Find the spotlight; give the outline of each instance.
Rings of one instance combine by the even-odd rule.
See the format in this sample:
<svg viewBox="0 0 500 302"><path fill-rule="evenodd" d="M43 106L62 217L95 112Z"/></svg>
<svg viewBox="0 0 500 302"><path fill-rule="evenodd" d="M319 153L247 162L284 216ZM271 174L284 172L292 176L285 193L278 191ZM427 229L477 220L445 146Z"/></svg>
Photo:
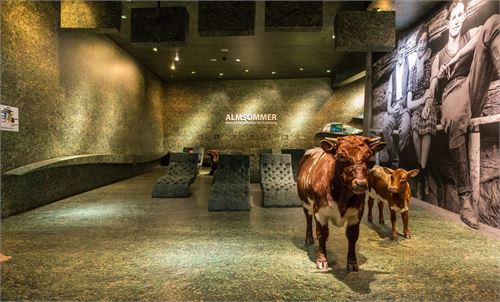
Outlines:
<svg viewBox="0 0 500 302"><path fill-rule="evenodd" d="M299 68L300 71L303 71L303 68Z"/></svg>
<svg viewBox="0 0 500 302"><path fill-rule="evenodd" d="M247 70L246 68L245 72L249 72L248 68Z"/></svg>
<svg viewBox="0 0 500 302"><path fill-rule="evenodd" d="M275 74L277 73L274 71L272 71L273 76Z"/></svg>
<svg viewBox="0 0 500 302"><path fill-rule="evenodd" d="M192 74L196 74L196 71L191 71Z"/></svg>
<svg viewBox="0 0 500 302"><path fill-rule="evenodd" d="M240 58L239 60L237 57L236 62L240 62Z"/></svg>
<svg viewBox="0 0 500 302"><path fill-rule="evenodd" d="M122 20L123 19L127 19L127 16L125 15L121 15Z"/></svg>
<svg viewBox="0 0 500 302"><path fill-rule="evenodd" d="M329 73L332 71L329 69L327 69L326 72Z"/></svg>
<svg viewBox="0 0 500 302"><path fill-rule="evenodd" d="M223 73L219 73L219 76L223 76L224 74Z"/></svg>
<svg viewBox="0 0 500 302"><path fill-rule="evenodd" d="M173 62L170 67L171 70L175 70L176 68L175 64Z"/></svg>
<svg viewBox="0 0 500 302"><path fill-rule="evenodd" d="M335 35L332 35L332 39L335 39Z"/></svg>
<svg viewBox="0 0 500 302"><path fill-rule="evenodd" d="M175 61L179 61L179 57L177 52L174 59Z"/></svg>
<svg viewBox="0 0 500 302"><path fill-rule="evenodd" d="M155 52L158 52L158 48L156 47L155 46L152 50Z"/></svg>

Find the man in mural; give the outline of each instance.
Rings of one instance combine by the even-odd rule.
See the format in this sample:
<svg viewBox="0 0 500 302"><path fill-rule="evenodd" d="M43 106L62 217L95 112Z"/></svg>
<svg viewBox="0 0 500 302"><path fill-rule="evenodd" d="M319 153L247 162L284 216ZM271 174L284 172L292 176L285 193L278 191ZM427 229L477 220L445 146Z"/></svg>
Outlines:
<svg viewBox="0 0 500 302"><path fill-rule="evenodd" d="M397 57L397 63L389 78L387 94L387 114L386 123L383 130L384 139L387 143L387 150L390 162L392 162L393 166L397 166L399 161L399 151L403 150L408 142L411 128L410 113L407 107L408 87L408 81L409 69L407 57L405 56L406 48L406 39L401 39L398 44ZM396 128L399 132L399 142L397 147L391 134Z"/></svg>
<svg viewBox="0 0 500 302"><path fill-rule="evenodd" d="M472 194L466 145L466 133L471 118L481 115L492 78L500 76L500 19L498 14L491 17L481 26L462 33L462 25L466 18L467 2L462 0L454 0L448 10L448 41L446 45L435 57L431 72L431 91L434 100L441 100L442 106L442 122L445 131L449 137L450 158L455 169L457 189L461 206L460 214L462 221L472 228L478 228L478 218L473 206ZM424 119L428 117L432 104L432 99L426 101L422 115Z"/></svg>

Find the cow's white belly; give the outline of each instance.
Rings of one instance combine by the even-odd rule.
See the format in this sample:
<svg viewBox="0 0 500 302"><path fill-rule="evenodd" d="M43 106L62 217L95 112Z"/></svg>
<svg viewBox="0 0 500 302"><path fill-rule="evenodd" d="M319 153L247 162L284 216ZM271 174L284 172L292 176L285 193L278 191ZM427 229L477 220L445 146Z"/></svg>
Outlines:
<svg viewBox="0 0 500 302"><path fill-rule="evenodd" d="M373 198L374 202L377 203L380 201L382 201L386 206L395 211L401 213L408 211L408 205L407 205L402 209L400 208L396 205L390 205L388 200L377 194L376 190L373 188L371 188L370 191L366 191L365 202L367 202L369 197Z"/></svg>
<svg viewBox="0 0 500 302"><path fill-rule="evenodd" d="M330 220L336 227L342 227L347 220L348 225L352 225L359 222L359 210L352 208L348 208L343 216L342 216L336 203L331 204L326 206L321 207L315 215L316 220L322 224L322 225L326 225Z"/></svg>

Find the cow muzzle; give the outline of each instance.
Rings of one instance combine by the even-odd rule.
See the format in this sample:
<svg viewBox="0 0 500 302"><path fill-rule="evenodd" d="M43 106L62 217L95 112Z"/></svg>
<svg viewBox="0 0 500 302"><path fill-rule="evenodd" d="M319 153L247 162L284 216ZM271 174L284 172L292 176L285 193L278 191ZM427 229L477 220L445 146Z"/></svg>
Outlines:
<svg viewBox="0 0 500 302"><path fill-rule="evenodd" d="M388 189L391 193L398 193L398 188L395 186L389 186Z"/></svg>
<svg viewBox="0 0 500 302"><path fill-rule="evenodd" d="M357 194L361 194L365 192L367 189L368 184L367 180L363 179L362 180L356 179L354 179L352 183L352 189L353 193Z"/></svg>

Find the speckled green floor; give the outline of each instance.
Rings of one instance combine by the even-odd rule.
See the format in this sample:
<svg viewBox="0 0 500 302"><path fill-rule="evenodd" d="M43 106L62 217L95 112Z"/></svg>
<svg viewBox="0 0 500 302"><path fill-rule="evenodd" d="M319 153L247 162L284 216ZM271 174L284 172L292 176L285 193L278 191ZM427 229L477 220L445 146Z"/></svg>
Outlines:
<svg viewBox="0 0 500 302"><path fill-rule="evenodd" d="M413 239L389 242L389 227L373 228L363 222L358 247L359 273L346 274L345 267L347 249L344 230L332 227L328 243L331 271L324 273L315 270L314 250L303 248L305 221L301 208L269 209L260 207L256 197L250 212L207 212L207 202L211 178L203 171L192 187L193 197L186 199L151 199L150 195L155 180L163 171L156 171L63 200L29 212L2 220L1 252L14 258L2 264L1 300L278 300L435 300L479 300L496 301L500 299L500 242L415 206L411 209L410 223ZM260 193L258 185L252 185L254 197Z"/></svg>

